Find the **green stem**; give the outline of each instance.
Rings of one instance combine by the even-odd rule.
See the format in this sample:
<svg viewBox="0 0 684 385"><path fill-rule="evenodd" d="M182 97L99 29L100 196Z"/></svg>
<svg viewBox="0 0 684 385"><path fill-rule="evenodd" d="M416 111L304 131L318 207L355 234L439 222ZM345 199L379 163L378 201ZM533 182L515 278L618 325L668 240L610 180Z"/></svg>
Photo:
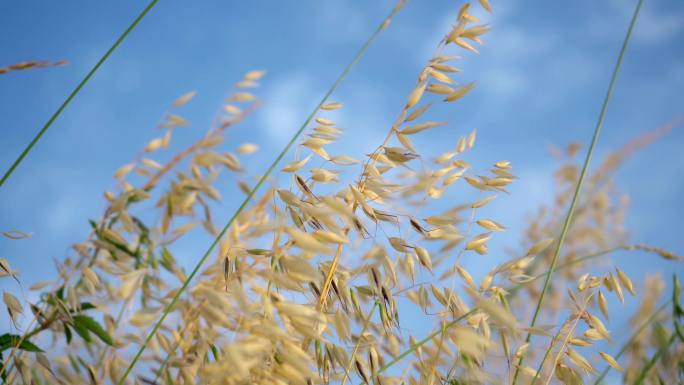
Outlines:
<svg viewBox="0 0 684 385"><path fill-rule="evenodd" d="M186 289L191 281L199 271L201 267L238 216L241 214L253 197L289 150L293 145L311 121L320 108L328 99L354 66L361 58L381 31L388 25L390 19L399 11L400 7L394 7L391 12L380 24L370 37L364 44L339 76L320 101L266 171L226 224L207 250L169 303L165 308L161 316L148 335L117 384L122 385L125 383L126 379L138 361L148 345L165 320L168 315L178 301L181 295Z"/></svg>
<svg viewBox="0 0 684 385"><path fill-rule="evenodd" d="M558 340L562 331L562 327L560 327L556 335L552 339L549 344L544 354L536 372L530 384L534 385L541 374L545 363L555 344Z"/></svg>
<svg viewBox="0 0 684 385"><path fill-rule="evenodd" d="M612 73L609 85L603 103L589 148L571 201L552 260L549 273L546 277L542 291L534 312L530 325L531 327L535 326L541 310L546 293L549 287L552 276L564 241L573 218L573 214L587 173L596 144L598 140L605 117L606 111L614 89L622 62L627 48L643 2L643 0L639 0L636 7L621 48L616 64ZM515 385L525 357L521 356L518 361L513 381L513 385ZM532 338L532 333L528 332L525 340L528 344Z"/></svg>
<svg viewBox="0 0 684 385"><path fill-rule="evenodd" d="M36 135L10 167L5 173L0 181L0 188L28 154L34 146L53 123L70 103L73 99L88 82L91 78L128 35L147 14L156 4L159 0L152 0L142 11L124 32L119 37L77 86L69 95Z"/></svg>
<svg viewBox="0 0 684 385"><path fill-rule="evenodd" d="M660 358L674 342L676 339L676 333L673 333L666 345L660 348L651 358L642 370L634 384L639 385L643 384L644 381L649 372L658 361Z"/></svg>

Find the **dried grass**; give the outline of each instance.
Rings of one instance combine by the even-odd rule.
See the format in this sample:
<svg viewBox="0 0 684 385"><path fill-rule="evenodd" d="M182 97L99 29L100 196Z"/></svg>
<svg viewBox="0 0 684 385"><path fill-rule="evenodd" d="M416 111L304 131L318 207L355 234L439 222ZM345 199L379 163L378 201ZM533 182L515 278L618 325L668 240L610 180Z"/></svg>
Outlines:
<svg viewBox="0 0 684 385"><path fill-rule="evenodd" d="M2 376L7 383L274 384L321 384L360 381L365 384L490 384L523 382L600 383L610 369L621 370L625 382L676 381L679 375L674 366L683 361L678 281L671 299L658 307L663 290L662 278L652 277L639 286L619 268L599 268L595 262L631 252L680 262L681 257L667 250L630 242L622 225L627 206L611 181L615 168L630 154L665 133L658 128L614 153L593 173L576 165L577 144L558 152L557 192L552 207L542 207L522 235L522 248L497 266L488 265L489 243L508 228L481 210L517 180L510 162L493 158L489 169L470 163L476 147L476 130L465 131L452 143L435 154L419 150L411 139L423 134L442 138L450 123L430 119L433 105L459 103L476 85L453 78L463 77L450 50L472 59L490 26L480 25L468 3L458 10L454 24L421 71L383 142L362 160L360 154L338 154L336 142L344 132L326 113L343 107L341 102L328 102L329 96L400 7L400 3L363 48L256 185L250 187L247 157L259 153L256 144L226 142L225 137L261 105L255 89L265 73L250 70L227 96L208 133L177 154L165 154L177 127L190 124L180 113L196 94L189 92L175 100L159 126L160 135L146 145L142 155L116 171L117 190L104 193L108 205L85 241L74 246L72 254L59 263L57 276L30 289L41 293L39 302L28 304L33 319L25 326L26 301L9 292L2 293L9 314L25 332L0 336L3 349ZM609 333L611 303L622 302L638 296L641 304L633 319L634 333L615 353L595 346L598 341L623 340ZM225 226L217 227L220 176L228 172L247 197ZM177 241L206 233L216 239L190 273L181 267L174 255ZM413 335L412 313L435 327L421 339ZM474 259L491 268L479 278L462 266L462 259ZM287 188L268 178L277 167L292 180ZM281 168L277 165L295 143L297 156ZM471 191L474 200L453 200L453 192ZM1 260L3 275L17 278L8 261ZM536 325L537 318L567 320L558 324ZM19 232L6 232L7 238L26 238ZM491 13L490 2L481 0L478 5ZM573 206L572 227L564 210ZM579 180L586 180L581 197L576 187ZM543 278L546 283L541 291L534 283ZM537 364L537 369L523 365L523 360ZM157 216L146 215L152 206Z"/></svg>

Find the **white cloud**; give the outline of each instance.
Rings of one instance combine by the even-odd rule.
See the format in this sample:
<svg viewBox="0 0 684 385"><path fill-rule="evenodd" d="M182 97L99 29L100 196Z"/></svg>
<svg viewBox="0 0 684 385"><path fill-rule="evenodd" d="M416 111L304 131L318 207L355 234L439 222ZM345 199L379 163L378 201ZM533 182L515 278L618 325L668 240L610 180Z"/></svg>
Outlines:
<svg viewBox="0 0 684 385"><path fill-rule="evenodd" d="M336 42L356 42L365 40L370 30L375 28L380 19L375 20L375 10L385 12L390 9L391 5L380 2L371 2L364 4L363 8L355 6L351 3L346 1L328 0L315 2L317 16L315 21L318 26L316 33L324 36L326 40L330 40Z"/></svg>
<svg viewBox="0 0 684 385"><path fill-rule="evenodd" d="M279 79L270 82L266 90L264 98L265 104L259 115L261 124L272 142L276 145L284 144L299 127L312 108L317 102L317 96L323 94L314 88L312 79L307 75L299 73L290 73Z"/></svg>
<svg viewBox="0 0 684 385"><path fill-rule="evenodd" d="M684 27L684 18L681 14L669 13L663 10L656 9L656 5L646 2L642 7L634 32L634 38L635 42L646 44L662 43L675 37ZM589 20L587 29L594 38L611 37L622 35L626 31L627 25L632 16L636 1L612 0L608 3L610 11L603 14L591 14Z"/></svg>
<svg viewBox="0 0 684 385"><path fill-rule="evenodd" d="M333 120L343 129L345 134L354 135L349 138L344 134L335 150L354 156L363 156L360 151L371 150L373 145L380 144L389 127L391 115L383 104L384 99L379 91L361 82L345 83L344 91L333 95L329 100L343 103L344 107L340 110L319 112L318 116L324 116ZM300 73L290 73L270 83L265 92L263 109L259 113L259 124L267 136L269 144L278 148L289 140L324 94L324 89L315 86L315 81L308 75Z"/></svg>
<svg viewBox="0 0 684 385"><path fill-rule="evenodd" d="M684 27L684 17L680 14L675 14L660 12L656 12L652 7L647 5L643 9L638 22L638 26L635 32L635 39L642 43L659 43L670 39L676 36Z"/></svg>

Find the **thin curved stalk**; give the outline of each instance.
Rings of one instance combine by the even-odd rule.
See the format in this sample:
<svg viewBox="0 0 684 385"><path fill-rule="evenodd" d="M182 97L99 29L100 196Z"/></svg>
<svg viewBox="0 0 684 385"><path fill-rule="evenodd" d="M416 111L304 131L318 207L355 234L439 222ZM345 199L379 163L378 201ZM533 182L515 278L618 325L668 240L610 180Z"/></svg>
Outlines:
<svg viewBox="0 0 684 385"><path fill-rule="evenodd" d="M139 360L142 354L169 314L178 301L181 295L187 288L192 280L236 219L242 212L279 163L290 149L308 125L313 119L315 115L332 94L354 66L362 57L382 30L384 30L389 24L390 19L400 10L401 6L395 6L390 13L380 24L370 37L364 44L336 80L280 153L272 163L229 220L196 265L183 283L170 302L165 308L160 318L154 326L139 349L122 376L116 384L123 385L126 379Z"/></svg>
<svg viewBox="0 0 684 385"><path fill-rule="evenodd" d="M378 307L379 303L378 301L375 301L365 320L361 331L360 331L358 340L354 347L347 367L345 370L345 374L341 383L341 385L345 385L354 362L354 361L362 340L362 336L368 328L370 321L375 310Z"/></svg>
<svg viewBox="0 0 684 385"><path fill-rule="evenodd" d="M324 282L316 307L317 311L323 311L326 305L326 302L329 292L334 276L336 270L340 259L343 247L343 244L339 244L332 261ZM303 340L302 347L305 351L309 348L310 340L309 336Z"/></svg>
<svg viewBox="0 0 684 385"><path fill-rule="evenodd" d="M581 309L579 309L573 321L572 326L566 334L562 344L551 366L552 368L545 385L548 385L553 377L554 372L556 365L559 361L560 357L567 345L569 340L573 334L583 313L584 313L589 303L595 292L592 292L587 298ZM541 374L547 357L554 345L554 341L556 341L562 331L562 327L558 332L556 336L552 339L546 352L530 385L534 385Z"/></svg>
<svg viewBox="0 0 684 385"><path fill-rule="evenodd" d="M13 163L0 180L0 189L5 182L28 154L43 135L50 127L72 100L88 82L91 78L111 55L116 49L126 38L129 34L158 2L158 0L151 0L148 4L120 36L74 89L31 141Z"/></svg>
<svg viewBox="0 0 684 385"><path fill-rule="evenodd" d="M575 189L571 203L569 208L555 249L550 268L550 272L546 277L543 287L530 324L531 328L535 325L541 311L545 295L549 287L563 243L567 235L586 175L603 125L608 105L616 83L620 68L642 5L644 0L639 0L637 4L626 34L615 65L597 122L589 148ZM516 384L520 369L524 360L524 356L521 356L518 361L512 385ZM532 333L528 331L525 341L528 344L532 338Z"/></svg>

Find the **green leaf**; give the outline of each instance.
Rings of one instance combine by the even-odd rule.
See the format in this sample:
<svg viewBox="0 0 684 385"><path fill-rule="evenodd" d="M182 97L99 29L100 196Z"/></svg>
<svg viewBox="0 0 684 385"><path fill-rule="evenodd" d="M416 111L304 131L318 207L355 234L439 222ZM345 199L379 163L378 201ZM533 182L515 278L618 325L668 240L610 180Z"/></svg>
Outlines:
<svg viewBox="0 0 684 385"><path fill-rule="evenodd" d="M77 313L88 310L94 309L97 307L96 306L89 302L81 302L78 309L71 309L69 310L71 314Z"/></svg>
<svg viewBox="0 0 684 385"><path fill-rule="evenodd" d="M74 324L83 327L97 336L105 343L109 345L113 345L113 339L103 327L95 320L91 317L84 315L78 315L73 317L74 319Z"/></svg>
<svg viewBox="0 0 684 385"><path fill-rule="evenodd" d="M675 273L673 276L673 293L672 297L673 305L673 317L675 322L684 315L684 311L680 304L679 296L681 289L678 278Z"/></svg>
<svg viewBox="0 0 684 385"><path fill-rule="evenodd" d="M67 344L70 344L72 339L73 335L70 328L67 323L65 323L63 324L65 332L65 336Z"/></svg>
<svg viewBox="0 0 684 385"><path fill-rule="evenodd" d="M88 343L92 342L92 340L90 334L87 329L83 324L76 321L75 316L74 318L74 323L72 323L72 326L77 333L79 335Z"/></svg>
<svg viewBox="0 0 684 385"><path fill-rule="evenodd" d="M162 247L162 255L161 264L167 271L172 272L174 271L174 265L175 259L166 247Z"/></svg>
<svg viewBox="0 0 684 385"><path fill-rule="evenodd" d="M64 285L63 285L56 291L56 295L58 299L63 300L64 290Z"/></svg>
<svg viewBox="0 0 684 385"><path fill-rule="evenodd" d="M247 252L248 254L255 255L267 255L271 253L273 251L266 249L248 249Z"/></svg>
<svg viewBox="0 0 684 385"><path fill-rule="evenodd" d="M42 352L44 351L27 339L24 339L18 346L17 345L22 338L21 336L7 333L0 337L0 352L10 348L17 346L17 348L27 351L32 352Z"/></svg>
<svg viewBox="0 0 684 385"><path fill-rule="evenodd" d="M681 325L677 322L675 322L674 325L675 332L678 337L683 344L684 342L684 332L682 329Z"/></svg>
<svg viewBox="0 0 684 385"><path fill-rule="evenodd" d="M71 354L69 354L68 357L70 364L72 368L75 372L79 374L81 373L81 369L79 364L76 358Z"/></svg>
<svg viewBox="0 0 684 385"><path fill-rule="evenodd" d="M92 309L95 309L96 307L92 303L88 302L82 302L80 305L81 312L82 311L88 310Z"/></svg>
<svg viewBox="0 0 684 385"><path fill-rule="evenodd" d="M211 344L210 347L214 357L215 362L220 360L220 353L217 347L213 344Z"/></svg>
<svg viewBox="0 0 684 385"><path fill-rule="evenodd" d="M7 370L5 370L4 363L4 357L1 351L0 354L0 370L2 374L0 376L3 382L3 384L7 382Z"/></svg>

